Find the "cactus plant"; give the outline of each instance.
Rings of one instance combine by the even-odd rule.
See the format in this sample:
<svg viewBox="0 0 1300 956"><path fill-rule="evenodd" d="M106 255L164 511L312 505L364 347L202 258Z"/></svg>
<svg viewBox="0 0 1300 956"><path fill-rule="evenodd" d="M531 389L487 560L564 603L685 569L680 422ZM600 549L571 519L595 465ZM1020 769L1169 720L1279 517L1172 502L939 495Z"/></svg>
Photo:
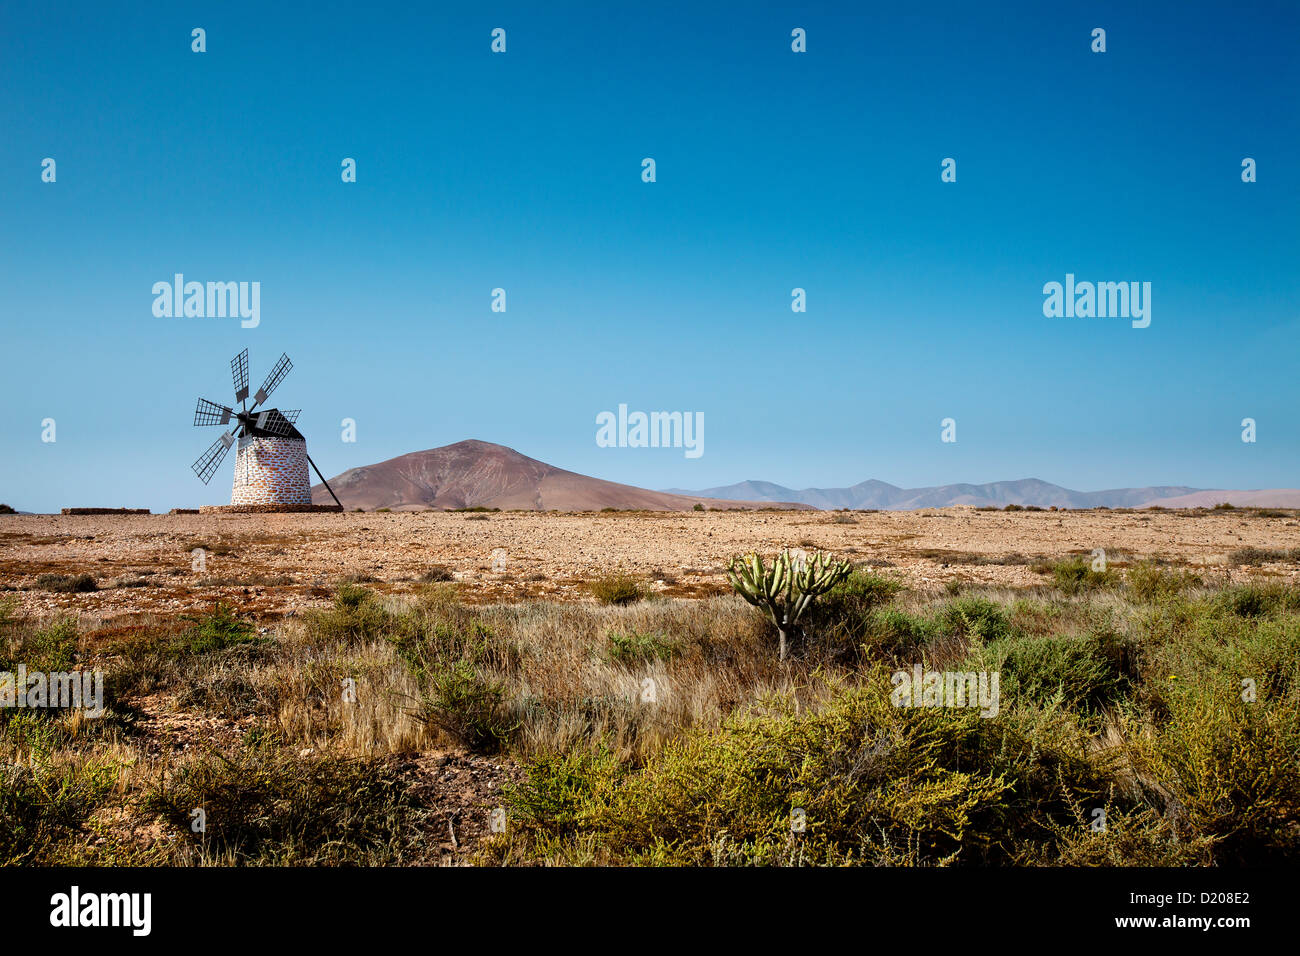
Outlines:
<svg viewBox="0 0 1300 956"><path fill-rule="evenodd" d="M834 561L822 551L805 560L793 560L789 549L785 549L767 568L757 553L732 558L727 569L728 581L744 600L766 612L779 632L779 660L786 660L789 644L799 633L798 622L813 601L848 577L851 567L848 561Z"/></svg>

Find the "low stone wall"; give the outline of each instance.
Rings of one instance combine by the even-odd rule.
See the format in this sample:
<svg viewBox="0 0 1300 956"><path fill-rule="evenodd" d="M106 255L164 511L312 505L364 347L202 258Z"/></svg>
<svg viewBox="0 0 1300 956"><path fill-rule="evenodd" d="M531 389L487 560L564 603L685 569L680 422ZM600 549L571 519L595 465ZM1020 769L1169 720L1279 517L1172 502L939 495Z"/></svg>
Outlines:
<svg viewBox="0 0 1300 956"><path fill-rule="evenodd" d="M152 512L148 509L104 508L75 508L61 508L61 515L147 515Z"/></svg>
<svg viewBox="0 0 1300 956"><path fill-rule="evenodd" d="M338 512L344 511L340 505L284 504L249 504L247 505L212 505L200 506L199 514L262 514L285 513L315 513Z"/></svg>

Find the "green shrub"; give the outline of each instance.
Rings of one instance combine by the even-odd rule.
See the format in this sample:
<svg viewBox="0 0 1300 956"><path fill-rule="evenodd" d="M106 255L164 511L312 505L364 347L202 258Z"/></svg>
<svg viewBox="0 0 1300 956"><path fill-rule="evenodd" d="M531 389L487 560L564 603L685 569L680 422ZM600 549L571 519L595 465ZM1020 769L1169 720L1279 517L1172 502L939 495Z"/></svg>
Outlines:
<svg viewBox="0 0 1300 956"><path fill-rule="evenodd" d="M861 570L853 570L846 579L836 585L822 597L815 606L817 614L829 620L861 618L876 608L889 603L904 587L899 581Z"/></svg>
<svg viewBox="0 0 1300 956"><path fill-rule="evenodd" d="M1013 632L1007 614L999 604L985 598L970 596L951 601L938 614L938 623L947 633L973 641L991 642L1009 637Z"/></svg>
<svg viewBox="0 0 1300 956"><path fill-rule="evenodd" d="M1127 583L1132 594L1139 602L1152 603L1168 600L1201 583L1199 578L1189 572L1165 568L1151 561L1137 563L1127 570Z"/></svg>
<svg viewBox="0 0 1300 956"><path fill-rule="evenodd" d="M505 691L501 684L484 678L472 664L463 659L430 674L430 687L420 713L421 719L438 727L463 746L479 752L496 752L507 742L518 724L511 721L505 703Z"/></svg>
<svg viewBox="0 0 1300 956"><path fill-rule="evenodd" d="M527 780L521 784L509 785L504 792L510 806L512 819L534 833L544 832L563 833L586 827L595 817L593 811L599 808L596 792L616 785L629 771L605 748L587 749L580 748L563 754L544 753L529 762Z"/></svg>
<svg viewBox="0 0 1300 956"><path fill-rule="evenodd" d="M1073 595L1086 591L1112 587L1118 583L1116 573L1109 567L1099 571L1093 569L1091 560L1081 557L1077 557L1052 564L1051 569L1055 586L1065 594Z"/></svg>
<svg viewBox="0 0 1300 956"><path fill-rule="evenodd" d="M810 606L805 618L805 629L814 643L820 643L830 648L856 648L866 643L878 643L872 639L878 633L877 609L889 603L903 587L900 582L863 571L854 569L846 579L833 587Z"/></svg>
<svg viewBox="0 0 1300 956"><path fill-rule="evenodd" d="M1300 592L1279 584L1264 585L1252 583L1223 589L1216 596L1216 605L1229 613L1244 617L1255 617L1279 612L1300 610Z"/></svg>
<svg viewBox="0 0 1300 956"><path fill-rule="evenodd" d="M868 617L863 637L866 648L896 655L904 655L923 646L938 634L934 621L893 608L883 608L875 611Z"/></svg>
<svg viewBox="0 0 1300 956"><path fill-rule="evenodd" d="M1206 687L1187 682L1170 694L1173 710L1154 739L1144 742L1145 767L1170 794L1170 811L1183 832L1213 841L1216 862L1239 865L1293 862L1300 851L1300 745L1300 710L1295 699L1245 703L1231 686Z"/></svg>
<svg viewBox="0 0 1300 956"><path fill-rule="evenodd" d="M68 671L72 669L77 657L78 647L77 621L73 616L63 616L42 627L20 630L6 642L10 646L7 655L0 644L0 669L9 670L21 663L30 671L38 671L47 673Z"/></svg>
<svg viewBox="0 0 1300 956"><path fill-rule="evenodd" d="M1228 688L1240 692L1242 679L1254 681L1260 699L1283 700L1300 689L1300 614L1279 596L1270 601L1252 587L1234 588L1205 599L1167 605L1143 620L1144 648L1142 668L1147 694L1164 715L1171 711L1170 694L1181 694L1184 687L1202 688L1207 692ZM1296 588L1274 591L1295 598Z"/></svg>
<svg viewBox="0 0 1300 956"><path fill-rule="evenodd" d="M1089 716L1116 704L1124 697L1128 684L1124 668L1126 654L1122 645L1110 635L1090 635L1015 638L988 650L993 653L985 657L986 669L1000 671L1002 693L1017 700L1022 696L1038 706L1047 706L1057 699L1069 709Z"/></svg>
<svg viewBox="0 0 1300 956"><path fill-rule="evenodd" d="M55 755L55 728L46 720L30 712L12 714L0 728L0 738L6 749L15 748L26 757L20 762L0 762L0 867L34 863L50 864L68 860L77 847L90 840L87 823L92 813L112 800L120 769L113 762L98 757L72 761Z"/></svg>
<svg viewBox="0 0 1300 956"><path fill-rule="evenodd" d="M506 792L513 814L530 850L564 863L585 852L597 863L718 864L1009 862L1016 847L1052 839L1051 825L1066 820L1069 805L1058 781L1070 780L1073 795L1095 799L1105 784L1104 767L1083 755L1082 738L1058 717L1008 715L988 721L969 709L898 708L892 705L883 674L865 688L841 691L820 710L735 716L715 731L693 730L672 741L637 770L622 765L601 751L581 751L531 762L526 782ZM803 832L791 832L795 817L802 819Z"/></svg>
<svg viewBox="0 0 1300 956"><path fill-rule="evenodd" d="M607 636L607 655L610 660L626 665L633 665L647 663L658 660L668 661L680 652L680 642L663 634L656 633L644 634L633 631L628 633L612 632Z"/></svg>
<svg viewBox="0 0 1300 956"><path fill-rule="evenodd" d="M231 606L218 602L211 613L201 618L185 617L193 625L179 637L177 650L186 651L191 654L204 654L220 651L233 646L258 641L253 623L237 615Z"/></svg>
<svg viewBox="0 0 1300 956"><path fill-rule="evenodd" d="M87 821L91 813L106 803L111 794L116 774L109 764L93 762L83 765L65 763L36 766L15 764L0 767L0 866L9 866L34 861L51 862L51 855L58 852L60 844L80 842L88 838Z"/></svg>
<svg viewBox="0 0 1300 956"><path fill-rule="evenodd" d="M636 578L622 572L602 577L588 583L589 589L599 603L607 605L622 605L632 603L645 597L643 588Z"/></svg>
<svg viewBox="0 0 1300 956"><path fill-rule="evenodd" d="M383 638L394 625L393 616L384 608L375 592L351 583L339 585L334 598L333 607L329 609L312 611L305 616L309 634L319 642L351 644L363 643Z"/></svg>
<svg viewBox="0 0 1300 956"><path fill-rule="evenodd" d="M1097 818L1080 806L1072 806L1074 819L1066 823L1053 823L1055 842L1040 858L1033 847L1019 861L1029 865L1058 865L1070 867L1168 867L1207 866L1213 863L1213 839L1205 836L1188 836L1166 815L1153 808L1123 809L1111 806L1101 807L1105 814L1105 826L1102 830L1093 829Z"/></svg>

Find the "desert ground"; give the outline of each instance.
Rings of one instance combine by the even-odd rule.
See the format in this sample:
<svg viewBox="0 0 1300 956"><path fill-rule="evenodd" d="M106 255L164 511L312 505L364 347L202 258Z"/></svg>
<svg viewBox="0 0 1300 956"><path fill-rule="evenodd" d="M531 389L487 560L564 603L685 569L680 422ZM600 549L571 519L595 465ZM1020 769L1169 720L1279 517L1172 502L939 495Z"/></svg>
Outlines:
<svg viewBox="0 0 1300 956"><path fill-rule="evenodd" d="M1300 519L1294 511L1243 509L1056 512L953 509L907 512L374 512L306 515L0 516L0 703L6 673L102 673L106 709L97 719L74 706L0 708L0 864L845 865L1251 865L1300 858ZM789 660L778 659L772 623L732 593L723 572L733 554L788 548L832 551L855 566L814 608ZM1002 675L998 716L961 708L902 707L890 698L891 676L919 668ZM807 813L808 832L792 836L791 807ZM1087 815L1099 807L1113 823L1099 836Z"/></svg>
<svg viewBox="0 0 1300 956"><path fill-rule="evenodd" d="M538 599L590 601L584 582L620 570L641 579L648 591L670 597L701 597L726 591L724 568L729 557L748 550L771 553L785 547L832 551L864 568L897 577L911 589L940 591L951 582L1022 589L1041 584L1046 563L1103 549L1110 564L1152 559L1222 576L1227 584L1262 575L1295 584L1300 577L1300 563L1283 553L1300 547L1300 517L1294 512L1251 509L1163 511L987 511L955 508L907 512L380 512L303 515L0 516L0 590L17 593L21 612L32 614L71 610L100 617L194 612L221 600L257 616L279 617L304 607L325 606L339 581L362 583L382 593L414 592L428 575L449 574L469 603ZM99 590L60 594L37 586L41 574L89 574ZM195 569L194 550L202 548L203 568Z"/></svg>

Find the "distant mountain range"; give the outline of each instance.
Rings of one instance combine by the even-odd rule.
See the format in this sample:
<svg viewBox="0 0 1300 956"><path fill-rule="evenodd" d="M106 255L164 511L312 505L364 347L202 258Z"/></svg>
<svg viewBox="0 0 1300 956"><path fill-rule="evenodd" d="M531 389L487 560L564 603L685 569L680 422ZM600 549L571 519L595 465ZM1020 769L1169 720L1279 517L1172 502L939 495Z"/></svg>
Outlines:
<svg viewBox="0 0 1300 956"><path fill-rule="evenodd" d="M1085 492L1076 491L1033 478L982 484L956 484L918 488L902 488L874 479L844 488L812 488L796 490L769 482L753 480L699 491L672 490L668 493L763 502L796 502L822 509L854 509L903 510L963 505L1001 507L1011 504L1078 509L1102 507L1116 508L1165 507L1208 507L1225 502L1240 506L1300 508L1300 490L1282 489L1248 491L1200 489L1182 486L1158 486Z"/></svg>
<svg viewBox="0 0 1300 956"><path fill-rule="evenodd" d="M1196 507L1228 502L1245 506L1300 507L1300 491L1215 491L1175 485L1078 492L1036 479L907 489L873 479L847 488L790 489L770 482L752 481L698 491L679 490L656 491L585 476L533 459L505 446L477 440L467 440L347 470L329 481L345 508L413 510L477 507L530 510L597 511L606 508L622 510L692 510L697 504L707 508L875 509L901 510L962 505L1000 507L1011 504L1078 509L1101 507ZM312 488L314 503L333 503L323 484Z"/></svg>
<svg viewBox="0 0 1300 956"><path fill-rule="evenodd" d="M699 495L666 493L606 481L570 472L528 457L506 446L475 440L466 440L442 447L410 453L380 463L350 469L328 481L345 508L413 510L477 507L530 510L597 511L607 507L622 510L692 510L697 504L708 508L810 507L796 503L752 502L736 499L722 500ZM322 484L312 487L313 503L330 504L333 500Z"/></svg>

